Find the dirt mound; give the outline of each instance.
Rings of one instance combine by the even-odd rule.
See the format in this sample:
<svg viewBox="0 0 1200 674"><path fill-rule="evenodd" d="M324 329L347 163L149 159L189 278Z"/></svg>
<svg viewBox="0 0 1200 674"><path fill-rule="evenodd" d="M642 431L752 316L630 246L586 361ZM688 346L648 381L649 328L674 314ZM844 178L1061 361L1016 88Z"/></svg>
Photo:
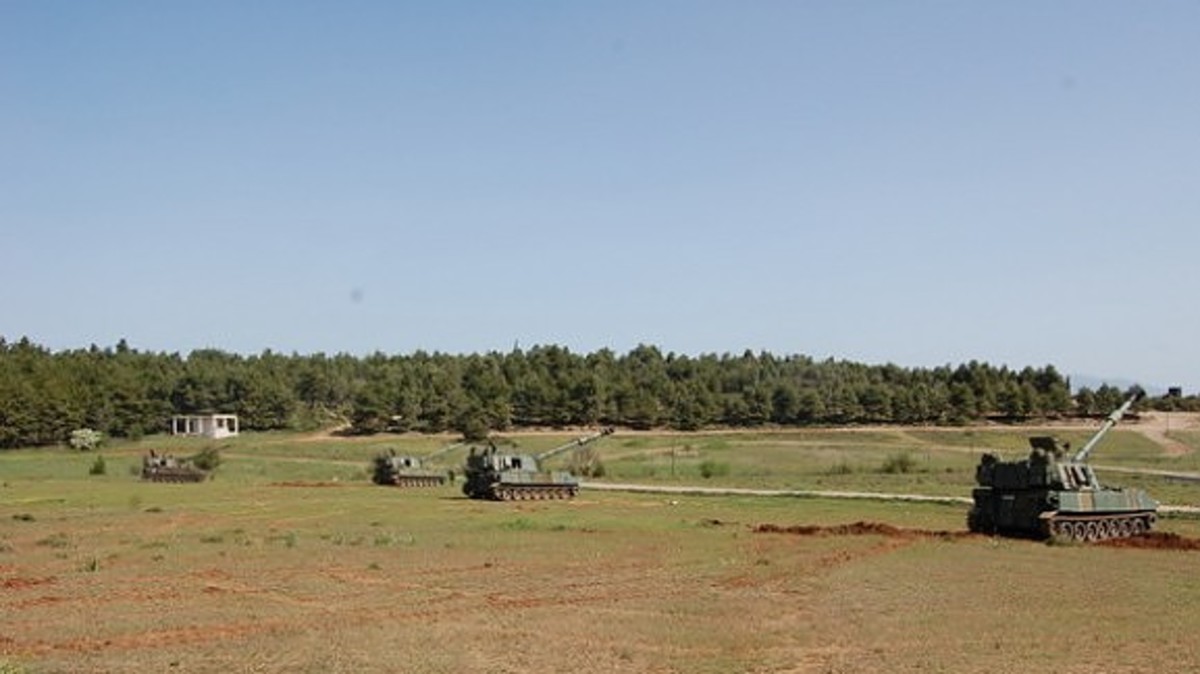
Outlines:
<svg viewBox="0 0 1200 674"><path fill-rule="evenodd" d="M1184 537L1178 534L1165 532L1150 532L1143 535L1129 538L1111 539L1096 544L1107 547L1191 551L1200 550L1200 539Z"/></svg>
<svg viewBox="0 0 1200 674"><path fill-rule="evenodd" d="M900 539L933 538L950 540L973 536L969 531L945 531L903 528L880 522L859 521L849 524L827 526L813 525L801 525L783 526L771 524L761 524L752 528L755 533L776 533L806 536L852 536L873 535Z"/></svg>
<svg viewBox="0 0 1200 674"><path fill-rule="evenodd" d="M22 589L34 587L47 584L53 584L57 579L52 576L39 578L21 577L7 578L0 582L0 587L7 589Z"/></svg>

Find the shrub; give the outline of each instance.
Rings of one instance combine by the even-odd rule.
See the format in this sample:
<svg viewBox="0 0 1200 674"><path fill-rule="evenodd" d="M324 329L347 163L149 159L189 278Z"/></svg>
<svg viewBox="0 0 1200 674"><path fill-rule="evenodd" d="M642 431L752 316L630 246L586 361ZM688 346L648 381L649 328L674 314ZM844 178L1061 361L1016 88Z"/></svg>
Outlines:
<svg viewBox="0 0 1200 674"><path fill-rule="evenodd" d="M481 442L487 439L490 432L489 424L480 413L466 413L460 418L454 428L462 433L464 440L468 442Z"/></svg>
<svg viewBox="0 0 1200 674"><path fill-rule="evenodd" d="M92 465L89 470L89 474L94 476L97 475L106 475L106 464L102 455L97 455Z"/></svg>
<svg viewBox="0 0 1200 674"><path fill-rule="evenodd" d="M70 436L69 443L72 448L82 451L90 451L95 449L103 442L103 435L98 431L88 428L82 428L72 431Z"/></svg>
<svg viewBox="0 0 1200 674"><path fill-rule="evenodd" d="M605 476L605 468L600 458L599 453L594 447L587 446L579 448L572 453L568 466L569 471L573 474L584 477L599 478Z"/></svg>
<svg viewBox="0 0 1200 674"><path fill-rule="evenodd" d="M847 461L842 460L830 468L826 473L830 475L849 475L854 473L855 471L854 467L850 465Z"/></svg>
<svg viewBox="0 0 1200 674"><path fill-rule="evenodd" d="M221 461L219 450L214 447L207 447L196 454L191 456L188 460L197 468L204 471L211 471L215 469L220 465Z"/></svg>
<svg viewBox="0 0 1200 674"><path fill-rule="evenodd" d="M699 471L701 476L705 479L709 479L715 476L723 476L729 474L729 465L725 463L720 463L707 458L699 464Z"/></svg>
<svg viewBox="0 0 1200 674"><path fill-rule="evenodd" d="M375 536L373 543L373 547L390 547L398 545L413 545L414 539L410 534L394 534L382 532Z"/></svg>
<svg viewBox="0 0 1200 674"><path fill-rule="evenodd" d="M889 474L906 474L914 471L916 467L916 460L907 452L901 452L891 455L885 460L881 467L881 472Z"/></svg>
<svg viewBox="0 0 1200 674"><path fill-rule="evenodd" d="M70 543L69 537L64 533L60 532L39 540L35 542L36 545L58 549L69 547Z"/></svg>

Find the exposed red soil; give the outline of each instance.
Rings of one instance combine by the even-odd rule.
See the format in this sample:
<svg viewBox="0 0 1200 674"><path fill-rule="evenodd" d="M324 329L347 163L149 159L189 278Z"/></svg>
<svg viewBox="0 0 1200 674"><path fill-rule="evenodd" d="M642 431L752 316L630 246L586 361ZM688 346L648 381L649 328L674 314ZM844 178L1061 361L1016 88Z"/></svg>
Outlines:
<svg viewBox="0 0 1200 674"><path fill-rule="evenodd" d="M0 582L0 587L7 589L23 589L55 583L56 578L52 576L39 578L25 578L21 577L7 578Z"/></svg>
<svg viewBox="0 0 1200 674"><path fill-rule="evenodd" d="M41 596L13 603L13 608L20 610L34 607L47 606L55 604L64 603L68 601L67 597L59 596Z"/></svg>
<svg viewBox="0 0 1200 674"><path fill-rule="evenodd" d="M1192 551L1200 550L1200 539L1185 537L1174 533L1164 532L1150 532L1141 536L1103 541L1097 544L1105 547Z"/></svg>
<svg viewBox="0 0 1200 674"><path fill-rule="evenodd" d="M801 525L783 526L771 524L761 524L752 528L755 533L779 533L806 536L851 536L874 535L907 540L921 538L933 538L949 540L970 537L977 535L964 531L943 531L903 528L883 523L860 521L855 523L829 526L811 525Z"/></svg>
<svg viewBox="0 0 1200 674"><path fill-rule="evenodd" d="M115 636L108 638L80 638L59 642L52 642L48 640L35 640L27 646L26 652L35 655L61 651L84 653L111 650L126 650L160 648L165 642L174 645L209 642L235 639L244 636L279 630L282 626L276 621L258 621L241 623L219 624L185 628L158 630L148 632Z"/></svg>
<svg viewBox="0 0 1200 674"><path fill-rule="evenodd" d="M752 528L755 533L778 533L805 536L852 536L875 535L891 539L908 540L927 538L950 540L979 536L965 531L943 531L903 528L883 523L860 521L850 524L829 526L809 525L784 526L772 524L761 524ZM1141 536L1119 539L1112 539L1095 543L1099 546L1117 548L1194 551L1200 550L1200 538L1191 538L1168 532L1151 532Z"/></svg>

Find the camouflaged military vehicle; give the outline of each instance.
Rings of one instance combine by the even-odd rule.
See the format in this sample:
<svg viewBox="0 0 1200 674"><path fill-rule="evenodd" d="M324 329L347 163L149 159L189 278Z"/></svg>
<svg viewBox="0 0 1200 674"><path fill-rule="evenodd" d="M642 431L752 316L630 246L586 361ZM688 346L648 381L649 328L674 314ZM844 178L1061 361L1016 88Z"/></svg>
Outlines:
<svg viewBox="0 0 1200 674"><path fill-rule="evenodd" d="M1088 542L1139 535L1150 530L1156 522L1158 503L1140 489L1103 486L1086 459L1104 436L1144 394L1139 390L1107 418L1103 425L1077 453L1068 456L1069 446L1047 436L1030 437L1031 452L1028 458L1020 461L1002 461L994 454L985 454L976 470L977 487L973 492L973 505L967 517L968 528L974 532L1043 537L1054 536Z"/></svg>
<svg viewBox="0 0 1200 674"><path fill-rule="evenodd" d="M201 482L208 478L208 473L193 465L191 461L184 459L178 459L168 454L160 455L151 449L148 454L143 457L141 479L145 481L178 483Z"/></svg>
<svg viewBox="0 0 1200 674"><path fill-rule="evenodd" d="M446 483L447 477L446 473L422 467L424 462L451 451L465 443L459 442L442 448L422 458L404 455L397 455L393 449L374 457L372 472L372 479L375 484L405 487L421 487L438 486Z"/></svg>
<svg viewBox="0 0 1200 674"><path fill-rule="evenodd" d="M539 469L539 463L570 449L581 447L612 433L614 429L606 427L597 433L582 437L563 445L533 456L502 453L490 442L488 448L478 451L472 447L464 469L465 479L463 493L471 499L510 500L572 499L578 492L579 480L566 471L546 471Z"/></svg>

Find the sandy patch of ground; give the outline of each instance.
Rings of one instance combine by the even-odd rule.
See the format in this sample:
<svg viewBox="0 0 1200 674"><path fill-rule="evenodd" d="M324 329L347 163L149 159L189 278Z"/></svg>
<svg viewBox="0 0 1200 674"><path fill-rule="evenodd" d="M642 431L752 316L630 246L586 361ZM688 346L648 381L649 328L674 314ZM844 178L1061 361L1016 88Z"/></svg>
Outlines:
<svg viewBox="0 0 1200 674"><path fill-rule="evenodd" d="M1192 451L1189 446L1170 437L1170 433L1178 431L1192 431L1200 429L1200 413L1166 412L1146 412L1141 414L1138 422L1130 427L1162 446L1166 455L1175 456L1187 454Z"/></svg>

